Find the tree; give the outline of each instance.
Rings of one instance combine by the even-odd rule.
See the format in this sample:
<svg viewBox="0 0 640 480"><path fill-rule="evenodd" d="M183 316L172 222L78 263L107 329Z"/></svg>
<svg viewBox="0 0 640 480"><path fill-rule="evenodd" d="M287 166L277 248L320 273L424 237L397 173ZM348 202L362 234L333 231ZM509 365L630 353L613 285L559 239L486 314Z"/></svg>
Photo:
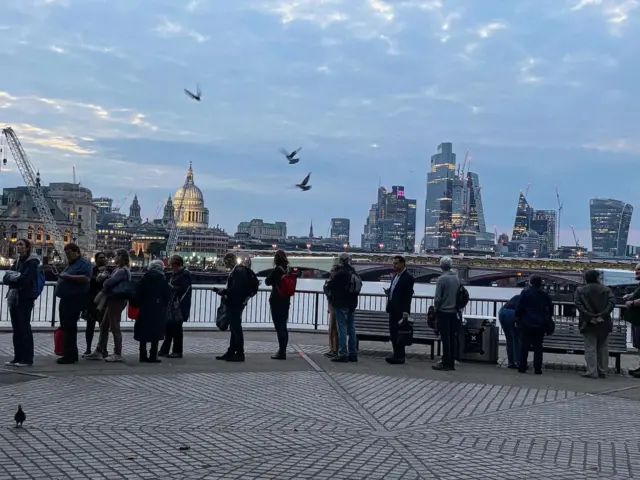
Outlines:
<svg viewBox="0 0 640 480"><path fill-rule="evenodd" d="M157 241L153 241L149 243L147 247L146 252L151 258L156 258L160 256L162 252L166 249L166 243L164 242Z"/></svg>

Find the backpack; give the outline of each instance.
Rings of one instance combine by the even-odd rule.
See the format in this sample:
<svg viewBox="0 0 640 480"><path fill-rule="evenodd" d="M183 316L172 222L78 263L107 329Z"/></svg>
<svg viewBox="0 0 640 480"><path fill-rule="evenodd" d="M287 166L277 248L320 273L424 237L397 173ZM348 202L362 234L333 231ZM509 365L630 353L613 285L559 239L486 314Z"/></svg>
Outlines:
<svg viewBox="0 0 640 480"><path fill-rule="evenodd" d="M349 284L347 288L348 288L348 292L357 295L359 295L362 289L362 281L360 277L355 271L351 271L351 276Z"/></svg>
<svg viewBox="0 0 640 480"><path fill-rule="evenodd" d="M462 310L466 307L469 302L470 298L468 290L460 283L456 296L456 310Z"/></svg>
<svg viewBox="0 0 640 480"><path fill-rule="evenodd" d="M248 278L248 287L247 296L251 297L255 296L259 290L260 282L256 275L254 271L249 268L244 267L247 272Z"/></svg>
<svg viewBox="0 0 640 480"><path fill-rule="evenodd" d="M294 273L285 273L281 278L277 289L280 296L286 297L290 297L294 296L296 290L297 282L297 275Z"/></svg>
<svg viewBox="0 0 640 480"><path fill-rule="evenodd" d="M41 267L38 267L37 276L35 284L35 298L37 299L41 294L45 287L45 284L46 280L45 275Z"/></svg>

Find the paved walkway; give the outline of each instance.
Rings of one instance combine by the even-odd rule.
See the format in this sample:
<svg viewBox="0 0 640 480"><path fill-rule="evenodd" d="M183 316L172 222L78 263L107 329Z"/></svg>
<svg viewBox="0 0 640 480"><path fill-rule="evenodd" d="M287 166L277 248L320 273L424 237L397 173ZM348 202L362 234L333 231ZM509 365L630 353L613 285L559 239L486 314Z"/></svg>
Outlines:
<svg viewBox="0 0 640 480"><path fill-rule="evenodd" d="M133 342L125 341L126 363L113 365L100 362L83 362L70 366L57 366L51 352L51 334L36 334L36 366L16 373L0 370L0 441L0 479L243 479L483 479L516 479L640 478L640 381L617 374L605 380L582 379L577 372L550 370L540 376L523 375L495 366L462 364L456 372L434 372L428 359L417 356L403 366L388 366L373 349L380 346L363 342L360 363L333 364L321 355L326 337L312 334L292 334L289 360L283 362L268 359L275 349L274 334L254 332L247 334L247 363L230 364L213 360L213 355L225 350L226 334L189 334L186 342L189 353L183 360L168 360L158 365L138 365ZM18 404L22 404L28 417L23 430L12 428L12 418ZM0 356L9 354L10 334L0 335Z"/></svg>

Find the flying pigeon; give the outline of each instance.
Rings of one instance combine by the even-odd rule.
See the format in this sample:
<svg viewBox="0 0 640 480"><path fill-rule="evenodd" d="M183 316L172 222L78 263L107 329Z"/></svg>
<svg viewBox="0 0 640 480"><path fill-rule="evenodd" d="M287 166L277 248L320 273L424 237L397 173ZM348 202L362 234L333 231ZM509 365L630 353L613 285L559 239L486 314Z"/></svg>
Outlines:
<svg viewBox="0 0 640 480"><path fill-rule="evenodd" d="M185 88L184 91L189 97L199 102L201 101L201 92L199 86L200 85L197 85L196 94L192 93L192 92Z"/></svg>
<svg viewBox="0 0 640 480"><path fill-rule="evenodd" d="M26 415L22 409L21 405L19 405L18 408L17 412L15 414L14 419L16 423L16 427L14 428L22 428L23 423L26 419Z"/></svg>
<svg viewBox="0 0 640 480"><path fill-rule="evenodd" d="M289 162L289 164L295 164L299 162L300 160L299 158L295 158L297 154L301 151L302 147L301 147L296 150L290 153L283 149L280 150L282 154L286 157Z"/></svg>
<svg viewBox="0 0 640 480"><path fill-rule="evenodd" d="M296 187L300 188L303 191L307 191L311 189L313 187L310 185L308 185L308 183L310 179L311 173L309 173L303 180L301 183L296 185Z"/></svg>

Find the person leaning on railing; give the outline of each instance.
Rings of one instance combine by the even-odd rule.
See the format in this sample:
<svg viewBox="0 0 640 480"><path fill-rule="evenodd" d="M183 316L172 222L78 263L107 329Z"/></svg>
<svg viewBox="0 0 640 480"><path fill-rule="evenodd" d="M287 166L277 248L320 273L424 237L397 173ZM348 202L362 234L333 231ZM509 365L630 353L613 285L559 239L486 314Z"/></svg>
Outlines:
<svg viewBox="0 0 640 480"><path fill-rule="evenodd" d="M624 314L624 319L632 325L632 334L633 346L638 349L639 356L640 354L640 286L631 294L626 295L622 298L625 302L626 310ZM629 370L629 374L635 378L640 378L640 365L637 369ZM640 263L638 263L635 268L635 277L637 281L640 281Z"/></svg>

